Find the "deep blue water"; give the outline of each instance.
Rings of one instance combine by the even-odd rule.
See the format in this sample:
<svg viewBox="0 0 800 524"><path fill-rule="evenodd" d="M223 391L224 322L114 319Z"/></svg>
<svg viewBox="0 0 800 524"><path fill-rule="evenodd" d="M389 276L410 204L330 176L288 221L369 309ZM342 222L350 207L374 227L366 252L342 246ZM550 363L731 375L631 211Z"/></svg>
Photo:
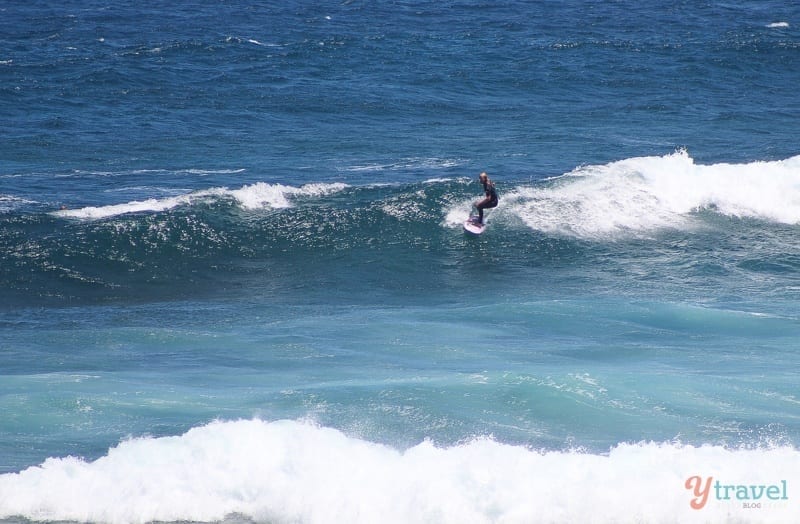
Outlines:
<svg viewBox="0 0 800 524"><path fill-rule="evenodd" d="M784 2L357 2L149 2L144 6L88 1L17 3L0 7L0 452L0 518L6 521L457 522L794 522L800 513L794 493L800 482L800 394L797 387L800 281L800 98L800 6ZM691 509L693 475L735 485L789 486L785 498L722 497L712 489L702 510ZM483 236L467 236L461 226L481 192L476 175L487 170L501 193Z"/></svg>

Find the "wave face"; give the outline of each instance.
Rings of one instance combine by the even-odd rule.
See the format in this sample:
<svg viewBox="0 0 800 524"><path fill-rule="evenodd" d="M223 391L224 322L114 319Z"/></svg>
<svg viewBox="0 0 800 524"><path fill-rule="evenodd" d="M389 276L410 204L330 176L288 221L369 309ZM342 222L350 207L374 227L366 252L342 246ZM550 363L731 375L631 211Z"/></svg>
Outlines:
<svg viewBox="0 0 800 524"><path fill-rule="evenodd" d="M705 211L733 218L750 218L790 225L800 224L800 156L778 161L729 164L697 165L685 149L666 156L631 158L602 165L581 166L566 174L535 185L513 185L507 188L501 215L517 217L532 229L546 233L588 238L634 234L668 228L687 228L696 223L691 217ZM153 213L220 200L231 200L244 210L275 210L293 207L312 197L320 197L342 192L350 187L341 183L311 183L299 187L258 182L238 189L213 188L165 198L60 210L53 213L57 217L96 220L137 213ZM454 227L462 222L471 208L463 198L445 210L445 224ZM410 209L393 210L397 218L416 219ZM444 178L431 180L420 186L423 199L425 186L456 181ZM5 196L0 201L9 207L21 200ZM457 198L450 183L448 198Z"/></svg>
<svg viewBox="0 0 800 524"><path fill-rule="evenodd" d="M189 521L328 522L469 523L496 522L614 522L625 521L666 522L792 522L796 516L794 489L800 478L800 452L792 448L731 449L715 446L692 447L674 443L621 444L602 455L576 451L540 451L483 438L444 448L427 441L402 451L356 438L306 422L242 420L207 424L175 437L130 439L109 450L106 455L90 463L74 457L52 459L22 472L0 476L0 519L22 514L32 519L123 523ZM706 483L710 478L734 489L710 490L705 498L694 492L694 476ZM768 498L758 487L776 486ZM743 507L745 503L759 506L757 510ZM747 486L736 498L737 486Z"/></svg>

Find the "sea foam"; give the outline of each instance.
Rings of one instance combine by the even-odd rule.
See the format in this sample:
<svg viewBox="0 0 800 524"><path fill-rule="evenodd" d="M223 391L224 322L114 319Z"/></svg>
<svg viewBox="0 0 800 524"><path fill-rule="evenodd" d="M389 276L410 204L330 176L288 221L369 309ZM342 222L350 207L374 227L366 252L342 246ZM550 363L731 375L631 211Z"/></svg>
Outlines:
<svg viewBox="0 0 800 524"><path fill-rule="evenodd" d="M93 463L75 457L53 458L24 471L0 476L0 518L21 516L32 519L124 523L185 520L212 521L235 513L258 521L281 522L413 523L556 522L794 522L797 515L796 488L800 482L800 452L792 448L728 449L717 446L696 447L671 443L619 444L604 455L572 451L540 451L483 438L444 448L425 441L404 451L352 437L308 422L242 420L211 423L175 437L137 438L124 441ZM765 490L753 491L761 497L728 491L726 500L710 489L701 510L689 505L701 499L692 488L694 479L734 486L778 486L783 491L767 499Z"/></svg>
<svg viewBox="0 0 800 524"><path fill-rule="evenodd" d="M126 214L149 212L161 212L175 208L218 199L231 198L242 208L250 210L262 208L278 209L292 207L292 198L323 196L340 191L348 186L339 183L319 184L307 184L299 187L259 182L251 185L246 185L238 189L216 188L196 191L181 195L162 198L156 198L102 206L90 206L74 209L64 209L56 211L52 214L62 217L89 220L98 220Z"/></svg>
<svg viewBox="0 0 800 524"><path fill-rule="evenodd" d="M0 194L0 213L4 213L15 210L20 207L26 204L33 204L36 202L29 200L9 195Z"/></svg>
<svg viewBox="0 0 800 524"><path fill-rule="evenodd" d="M255 209L266 207L277 209L291 207L290 198L299 196L312 197L323 196L343 190L348 186L341 183L314 183L296 187L279 184L268 184L260 182L255 184L246 186L240 189L228 191L239 203L244 209Z"/></svg>
<svg viewBox="0 0 800 524"><path fill-rule="evenodd" d="M686 151L682 150L669 155L631 158L603 165L582 166L541 186L523 187L504 195L505 212L517 216L530 228L548 233L587 238L648 234L664 228L690 228L697 225L697 213L707 211L737 218L751 218L786 224L800 224L800 156L778 161L737 164L722 163L707 165L697 165Z"/></svg>

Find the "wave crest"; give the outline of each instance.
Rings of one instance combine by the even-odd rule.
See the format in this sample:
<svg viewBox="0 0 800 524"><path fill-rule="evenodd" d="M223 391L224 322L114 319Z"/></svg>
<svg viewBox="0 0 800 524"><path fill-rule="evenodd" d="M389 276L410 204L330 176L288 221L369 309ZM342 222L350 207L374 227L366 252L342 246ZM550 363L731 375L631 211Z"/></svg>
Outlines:
<svg viewBox="0 0 800 524"><path fill-rule="evenodd" d="M717 446L692 447L674 443L620 444L602 456L576 451L539 451L480 438L444 449L426 441L403 452L386 446L346 436L337 430L295 421L242 420L230 422L214 422L175 437L133 439L125 441L92 463L75 457L53 458L19 473L0 475L0 518L20 515L31 519L123 522L195 520L213 521L234 513L260 520L284 522L624 522L726 522L732 517L751 518L739 500L710 500L702 512L690 508L693 493L685 488L686 479L697 475L735 484L787 483L791 494L800 478L800 451L785 446L766 449L729 449ZM791 502L779 501L761 509L760 516L772 522L789 522L796 516Z"/></svg>
<svg viewBox="0 0 800 524"><path fill-rule="evenodd" d="M182 195L158 199L153 199L101 206L89 206L77 209L63 209L52 213L59 217L89 220L98 220L126 214L149 212L161 212L178 207L227 198L232 198L241 208L249 210L264 208L278 209L292 207L291 199L302 197L319 197L340 191L348 186L340 183L320 184L308 184L298 187L258 182L238 189L218 188L196 191Z"/></svg>
<svg viewBox="0 0 800 524"><path fill-rule="evenodd" d="M706 211L737 218L751 218L786 224L800 224L800 156L779 161L727 164L697 165L684 149L673 154L657 157L636 157L606 164L580 167L565 175L552 180L543 186L520 188L506 196L508 209L529 227L546 233L588 238L644 234L661 229L694 227L697 223L697 214Z"/></svg>

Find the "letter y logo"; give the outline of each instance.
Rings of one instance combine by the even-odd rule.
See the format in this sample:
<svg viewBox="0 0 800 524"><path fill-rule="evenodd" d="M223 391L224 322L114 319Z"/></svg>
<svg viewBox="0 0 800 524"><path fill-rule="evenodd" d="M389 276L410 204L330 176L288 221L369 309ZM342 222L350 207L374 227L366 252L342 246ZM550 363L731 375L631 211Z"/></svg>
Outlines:
<svg viewBox="0 0 800 524"><path fill-rule="evenodd" d="M695 498L690 501L690 505L693 509L698 510L702 509L706 505L710 491L712 479L712 477L708 477L703 487L703 479L699 476L691 476L685 482L685 488L688 490L692 490Z"/></svg>

